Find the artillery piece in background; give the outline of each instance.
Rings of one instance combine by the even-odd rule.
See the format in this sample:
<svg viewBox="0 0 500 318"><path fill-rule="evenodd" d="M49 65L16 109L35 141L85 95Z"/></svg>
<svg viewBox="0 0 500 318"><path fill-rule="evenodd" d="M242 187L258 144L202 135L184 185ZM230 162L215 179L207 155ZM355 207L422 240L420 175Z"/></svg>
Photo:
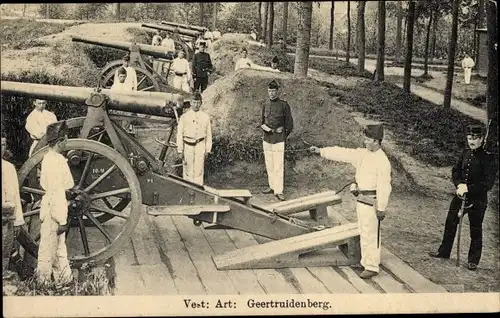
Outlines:
<svg viewBox="0 0 500 318"><path fill-rule="evenodd" d="M173 26L165 25L159 25L143 23L141 26L147 28L154 29L158 31L168 32L176 43L182 43L189 48L189 52L186 52L186 58L189 62L194 56L194 48L193 44L200 34L204 34L200 31Z"/></svg>
<svg viewBox="0 0 500 318"><path fill-rule="evenodd" d="M173 27L177 27L187 29L194 30L200 32L202 32L203 35L208 29L207 27L198 26L185 24L177 23L166 21L161 21L161 24L168 25Z"/></svg>
<svg viewBox="0 0 500 318"><path fill-rule="evenodd" d="M219 190L189 182L168 172L164 165L165 151L161 152L158 159L126 132L116 120L122 117L111 113L117 111L154 115L176 125L176 119L187 105L182 95L151 92L116 93L106 89L58 86L1 81L1 95L35 98L78 104L88 108L86 117L67 119L68 127L78 131L77 138L68 140L63 152L68 161L75 183L73 190L78 196L67 203L71 227L67 236L68 256L73 266L100 264L116 254L130 238L139 220L144 204L148 214L155 216L166 215L170 216L183 215L193 219L194 225L207 224L206 229L236 229L276 240L288 240L286 255L294 251L310 252L333 244L347 244L347 240L359 235L355 224L324 230L328 216L326 207L341 202L341 198L332 191L280 203L269 209L250 202L251 195L248 190ZM33 195L34 201L23 205L23 211L26 220L28 243L19 241L30 256L37 256L37 243L40 237L39 207L44 191L41 187L37 172L48 149L44 136L33 154L23 165L18 172L21 195ZM288 216L289 214L308 210L316 223L306 222ZM325 260L313 264L342 264L356 262L360 259L340 259L329 257ZM231 260L239 261L237 257L225 258L218 268L226 268ZM256 258L252 258L252 265L243 260L243 264L232 266L268 266L255 264ZM293 261L295 267L306 266L299 258ZM105 135L109 140L109 146L102 142ZM280 252L281 248L272 247L274 252ZM174 145L166 143L166 150ZM282 267L288 263L282 262L277 265ZM260 255L266 258L267 252ZM168 138L172 136L173 127ZM91 132L97 128L97 133Z"/></svg>
<svg viewBox="0 0 500 318"><path fill-rule="evenodd" d="M155 72L148 58L142 57L145 55L155 58L169 60L173 60L172 56L168 55L162 47L136 43L121 41L103 40L99 38L76 36L72 36L72 41L124 50L130 52L130 65L136 70L137 78L137 91L146 91L169 92L167 79L170 68L164 76ZM123 65L122 59L110 62L104 66L100 73L101 85L105 88L110 88L114 82L116 70ZM183 50L188 57L191 53L191 50L184 42L174 41L177 49Z"/></svg>

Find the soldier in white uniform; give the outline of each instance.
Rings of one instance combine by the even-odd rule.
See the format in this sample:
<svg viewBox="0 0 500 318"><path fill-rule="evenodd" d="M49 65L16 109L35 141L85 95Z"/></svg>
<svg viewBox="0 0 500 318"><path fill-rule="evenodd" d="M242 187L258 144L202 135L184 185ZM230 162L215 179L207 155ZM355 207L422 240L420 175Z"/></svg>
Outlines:
<svg viewBox="0 0 500 318"><path fill-rule="evenodd" d="M257 70L269 71L274 72L281 72L277 69L274 69L270 67L261 66L256 64L252 62L252 60L248 58L248 53L246 48L242 48L242 57L236 62L235 67L235 71L239 69L243 69L247 68Z"/></svg>
<svg viewBox="0 0 500 318"><path fill-rule="evenodd" d="M131 66L130 65L130 57L129 55L125 55L122 60L123 62L122 66L126 71L127 72L125 84L129 86L130 90L137 91L137 77L135 69ZM118 76L118 70L121 68L118 68L115 73L114 82L114 83L119 81Z"/></svg>
<svg viewBox="0 0 500 318"><path fill-rule="evenodd" d="M156 73L160 74L161 70L162 62L157 59L158 58L153 58L153 69ZM152 39L152 46L159 46L161 45L162 39L160 35L159 34L155 34Z"/></svg>
<svg viewBox="0 0 500 318"><path fill-rule="evenodd" d="M356 207L358 222L358 227L360 231L361 259L361 266L365 269L359 276L365 280L378 274L380 261L380 222L385 218L389 197L392 190L391 183L391 165L385 153L381 148L381 142L383 138L383 125L368 125L365 130L365 148L350 149L336 146L332 147L320 148L313 146L309 149L313 152L319 154L324 158L331 160L340 161L352 164L356 168L355 183L351 185L351 192L357 196L357 203Z"/></svg>
<svg viewBox="0 0 500 318"><path fill-rule="evenodd" d="M13 164L3 159L4 156L7 149L7 142L5 133L2 129L1 144L1 150L2 162L1 166L2 182L2 261L2 273L5 280L7 278L13 274L7 271L12 247L22 225L25 224L22 210L17 173Z"/></svg>
<svg viewBox="0 0 500 318"><path fill-rule="evenodd" d="M464 83L468 85L469 83L470 85L470 81L472 69L475 65L475 63L473 59L466 53L465 54L464 58L462 61L462 67L464 71Z"/></svg>
<svg viewBox="0 0 500 318"><path fill-rule="evenodd" d="M200 111L202 100L200 92L195 92L191 104L191 108L181 116L178 126L177 137L177 149L179 154L183 161L183 179L202 185L204 184L204 165L206 155L210 153L212 148L212 135L210 119L207 113Z"/></svg>
<svg viewBox="0 0 500 318"><path fill-rule="evenodd" d="M45 109L47 104L45 100L38 99L34 101L35 108L28 116L26 122L25 128L28 132L33 141L29 151L29 158L32 155L34 150L40 139L44 136L46 132L47 126L57 121L55 114Z"/></svg>
<svg viewBox="0 0 500 318"><path fill-rule="evenodd" d="M174 59L171 68L175 76L173 80L173 84L174 88L181 89L187 92L190 92L190 83L192 80L191 75L191 71L189 63L184 56L184 51L180 50L178 53L178 57Z"/></svg>
<svg viewBox="0 0 500 318"><path fill-rule="evenodd" d="M40 184L45 192L42 198L40 213L40 218L41 224L37 271L38 280L42 283L50 281L52 273L58 286L65 285L73 280L71 269L69 264L64 233L67 231L69 226L67 222L68 213L67 190L71 189L74 185L74 181L68 165L67 160L61 153L67 139L67 125L65 121L59 121L47 127L47 139L50 149L44 157L41 166L41 171Z"/></svg>

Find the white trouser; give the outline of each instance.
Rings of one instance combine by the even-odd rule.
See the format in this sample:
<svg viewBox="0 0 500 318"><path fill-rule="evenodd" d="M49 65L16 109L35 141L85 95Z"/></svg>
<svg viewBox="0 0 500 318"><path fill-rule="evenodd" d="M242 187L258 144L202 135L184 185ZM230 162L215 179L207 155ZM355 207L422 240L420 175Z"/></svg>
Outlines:
<svg viewBox="0 0 500 318"><path fill-rule="evenodd" d="M357 202L356 205L358 225L360 232L361 260L360 264L367 270L373 271L379 273L380 257L381 250L377 246L378 220L376 216L375 207Z"/></svg>
<svg viewBox="0 0 500 318"><path fill-rule="evenodd" d="M183 174L183 178L188 181L196 183L202 185L204 184L204 170L205 154L206 148L205 141L201 141L194 146L184 143L184 157Z"/></svg>
<svg viewBox="0 0 500 318"><path fill-rule="evenodd" d="M73 279L71 269L69 264L65 239L65 234L57 235L58 223L49 216L47 216L41 225L40 235L40 242L38 254L38 258L37 273L38 277L41 282L50 282L52 273L53 273L56 284L65 284L69 282Z"/></svg>
<svg viewBox="0 0 500 318"><path fill-rule="evenodd" d="M472 68L464 68L464 80L465 84L470 84L471 72Z"/></svg>
<svg viewBox="0 0 500 318"><path fill-rule="evenodd" d="M34 139L33 140L31 147L30 145L29 153L29 157L31 157L34 151L34 150L37 145L39 141Z"/></svg>
<svg viewBox="0 0 500 318"><path fill-rule="evenodd" d="M184 90L186 92L190 92L190 87L188 82L187 75L179 76L175 75L173 79L173 87L175 88Z"/></svg>
<svg viewBox="0 0 500 318"><path fill-rule="evenodd" d="M275 194L283 194L284 184L284 153L285 143L283 142L273 144L263 141L263 147L265 160L266 170L267 170L269 187L273 190Z"/></svg>
<svg viewBox="0 0 500 318"><path fill-rule="evenodd" d="M159 75L163 74L162 73L163 66L163 62L156 59L153 59L153 70Z"/></svg>

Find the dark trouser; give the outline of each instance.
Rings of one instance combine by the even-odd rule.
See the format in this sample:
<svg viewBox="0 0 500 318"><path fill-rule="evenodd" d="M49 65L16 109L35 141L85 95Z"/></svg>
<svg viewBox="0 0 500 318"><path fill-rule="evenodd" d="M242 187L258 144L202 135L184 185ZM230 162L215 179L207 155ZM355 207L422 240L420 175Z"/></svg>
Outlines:
<svg viewBox="0 0 500 318"><path fill-rule="evenodd" d="M468 215L470 226L470 233L471 241L468 256L468 262L471 263L478 264L481 257L482 247L482 224L487 204L487 199L486 197L482 199L467 200L466 205L467 206L473 205L469 208L466 208L465 211ZM445 225L445 228L442 243L438 251L443 257L449 257L451 253L455 236L457 231L457 227L459 222L458 213L461 207L462 201L456 194L451 202Z"/></svg>
<svg viewBox="0 0 500 318"><path fill-rule="evenodd" d="M3 274L8 268L11 253L14 241L14 234L13 221L10 220L6 222L7 223L2 222L2 271Z"/></svg>
<svg viewBox="0 0 500 318"><path fill-rule="evenodd" d="M200 93L204 91L207 87L208 83L208 77L195 77L194 84L194 89L195 91L200 90Z"/></svg>

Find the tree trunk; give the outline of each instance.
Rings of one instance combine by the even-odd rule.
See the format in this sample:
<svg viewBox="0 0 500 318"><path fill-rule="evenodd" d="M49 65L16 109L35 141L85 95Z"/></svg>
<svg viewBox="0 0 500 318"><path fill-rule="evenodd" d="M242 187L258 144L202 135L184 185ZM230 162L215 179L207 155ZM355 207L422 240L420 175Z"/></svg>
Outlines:
<svg viewBox="0 0 500 318"><path fill-rule="evenodd" d="M415 20L415 0L410 0L407 20L406 41L406 49L404 70L403 89L408 93L410 93L411 79L411 69L413 45L414 19Z"/></svg>
<svg viewBox="0 0 500 318"><path fill-rule="evenodd" d="M258 26L257 33L258 31L257 40L260 40L262 37L262 2L258 2Z"/></svg>
<svg viewBox="0 0 500 318"><path fill-rule="evenodd" d="M295 60L294 71L294 75L298 77L305 78L307 77L308 66L310 45L312 14L312 2L308 1L306 2L299 2L300 7L299 14L299 20L297 34L297 44Z"/></svg>
<svg viewBox="0 0 500 318"><path fill-rule="evenodd" d="M205 12L204 8L204 4L205 3L201 2L199 4L199 25L203 27L205 22L204 19Z"/></svg>
<svg viewBox="0 0 500 318"><path fill-rule="evenodd" d="M424 72L423 76L425 77L428 76L428 68L429 50L431 25L432 25L434 13L431 8L431 11L428 24L427 27L426 40L425 44L424 63Z"/></svg>
<svg viewBox="0 0 500 318"><path fill-rule="evenodd" d="M24 4L23 8L23 12L22 16L25 17L27 6L27 4Z"/></svg>
<svg viewBox="0 0 500 318"><path fill-rule="evenodd" d="M366 1L358 1L357 20L357 40L358 62L358 70L359 74L363 74L365 67L365 16L364 18L365 13Z"/></svg>
<svg viewBox="0 0 500 318"><path fill-rule="evenodd" d="M219 3L215 2L213 4L213 23L212 30L218 29L217 28L217 14L218 4Z"/></svg>
<svg viewBox="0 0 500 318"><path fill-rule="evenodd" d="M50 19L50 7L49 3L46 3L45 6L46 11L45 16L46 19Z"/></svg>
<svg viewBox="0 0 500 318"><path fill-rule="evenodd" d="M480 29L484 28L484 13L485 15L484 6L484 0L479 0L478 5L478 10L476 18L475 29ZM479 38L478 34L474 30L474 59L477 61L479 49Z"/></svg>
<svg viewBox="0 0 500 318"><path fill-rule="evenodd" d="M438 11L435 11L434 14L432 29L430 47L430 53L429 51L430 56L429 61L430 59L430 63L432 63L434 59L435 53L436 44L437 32L437 27L439 19L440 16Z"/></svg>
<svg viewBox="0 0 500 318"><path fill-rule="evenodd" d="M386 14L386 10L385 1L378 1L378 14L379 12L378 21L378 33L377 38L378 40L377 51L376 80L378 82L384 81L384 73L385 51L385 34Z"/></svg>
<svg viewBox="0 0 500 318"><path fill-rule="evenodd" d="M263 38L265 42L267 40L268 20L268 16L269 2L265 2L264 9L264 13L263 30Z"/></svg>
<svg viewBox="0 0 500 318"><path fill-rule="evenodd" d="M350 57L350 50L351 34L350 7L350 2L347 2L347 20L348 26L347 43L346 58L346 62L349 63Z"/></svg>
<svg viewBox="0 0 500 318"><path fill-rule="evenodd" d="M487 110L488 122L490 120L488 140L485 141L487 150L498 155L498 77L498 65L497 50L496 46L498 41L497 34L497 9L494 2L488 1L486 20L487 18L488 43L488 62L487 87Z"/></svg>
<svg viewBox="0 0 500 318"><path fill-rule="evenodd" d="M283 44L283 48L286 49L287 45L287 35L288 17L288 2L283 2L283 11L282 30Z"/></svg>
<svg viewBox="0 0 500 318"><path fill-rule="evenodd" d="M335 1L331 1L330 20L330 24L329 43L329 50L333 50L334 42L334 21L335 5Z"/></svg>
<svg viewBox="0 0 500 318"><path fill-rule="evenodd" d="M401 1L396 1L397 7L397 23L396 36L395 53L395 57L394 61L395 63L399 63L401 59L401 54L402 34L402 28L403 12L402 5Z"/></svg>
<svg viewBox="0 0 500 318"><path fill-rule="evenodd" d="M118 20L122 19L121 18L121 7L120 3L115 3L115 18Z"/></svg>
<svg viewBox="0 0 500 318"><path fill-rule="evenodd" d="M451 96L454 77L454 68L455 54L457 41L458 19L458 15L460 0L453 0L452 21L452 29L448 52L448 63L447 78L445 90L444 95L444 101L443 105L446 109L451 107Z"/></svg>
<svg viewBox="0 0 500 318"><path fill-rule="evenodd" d="M267 42L268 48L271 48L273 44L273 40L274 22L274 2L269 2L269 20L268 25L269 23L269 29Z"/></svg>

